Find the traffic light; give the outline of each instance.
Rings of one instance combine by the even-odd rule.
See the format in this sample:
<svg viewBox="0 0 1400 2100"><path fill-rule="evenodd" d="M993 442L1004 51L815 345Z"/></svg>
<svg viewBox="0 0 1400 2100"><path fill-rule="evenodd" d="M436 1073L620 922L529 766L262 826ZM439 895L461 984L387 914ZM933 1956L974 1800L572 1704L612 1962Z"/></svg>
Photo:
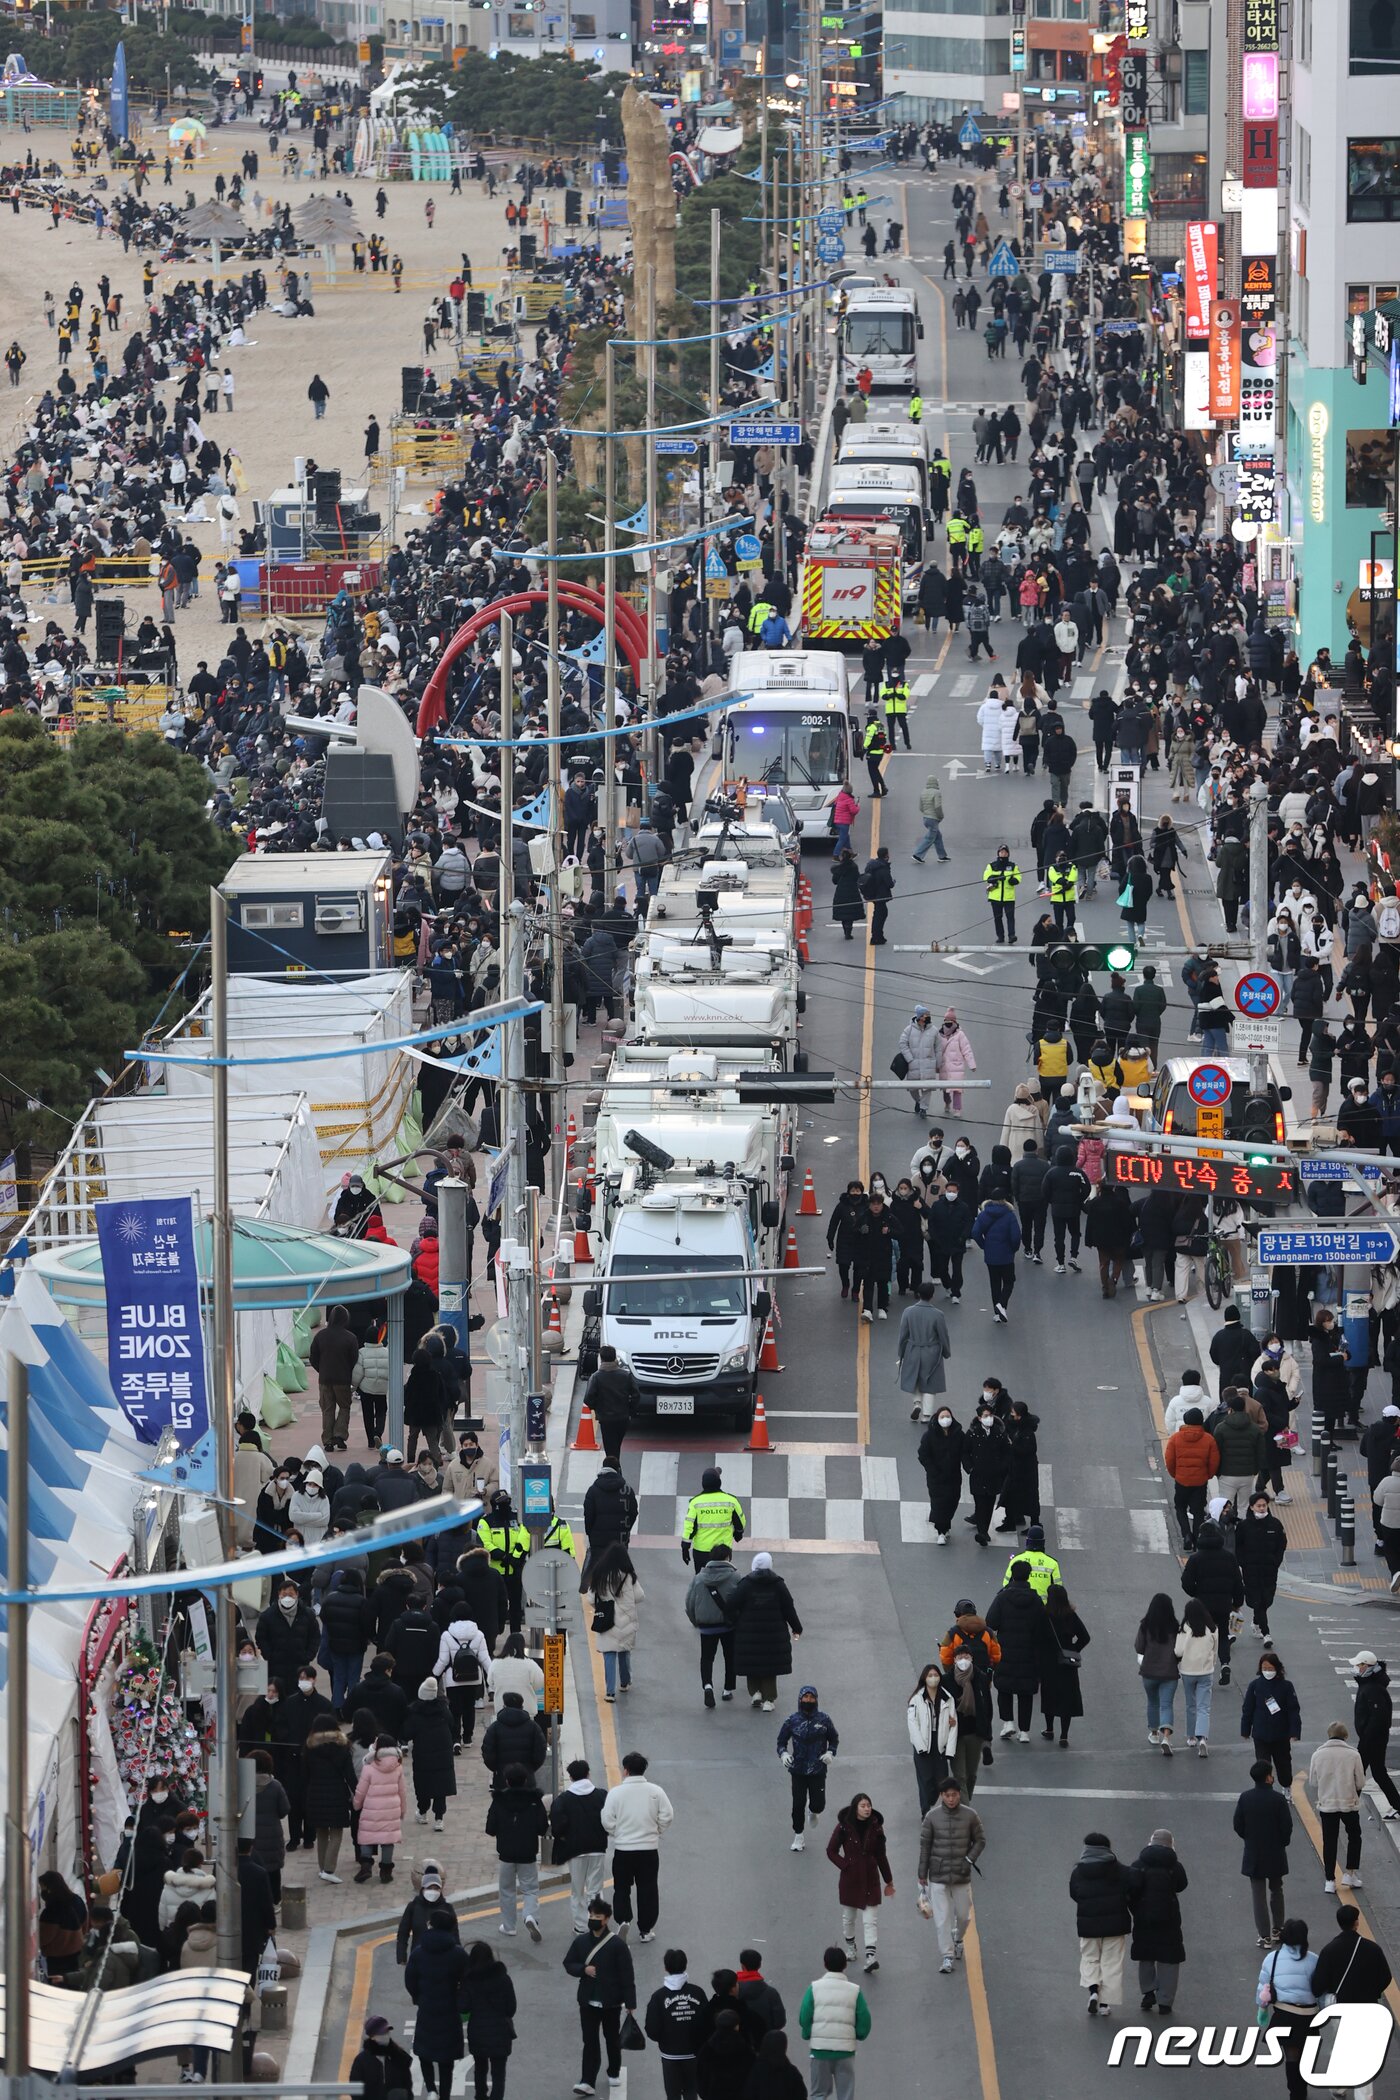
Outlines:
<svg viewBox="0 0 1400 2100"><path fill-rule="evenodd" d="M1135 949L1122 941L1099 945L1086 945L1081 948L1082 968L1087 971L1126 973L1135 966Z"/></svg>
<svg viewBox="0 0 1400 2100"><path fill-rule="evenodd" d="M1046 971L1064 985L1077 985L1094 972L1120 973L1130 971L1135 964L1135 949L1126 943L1090 944L1075 941L1048 944L1043 951Z"/></svg>
<svg viewBox="0 0 1400 2100"><path fill-rule="evenodd" d="M1241 1127L1242 1136L1245 1142L1275 1144L1283 1141L1282 1116L1269 1095L1254 1093L1249 1096L1244 1106ZM1269 1163L1266 1155L1250 1163L1257 1165Z"/></svg>

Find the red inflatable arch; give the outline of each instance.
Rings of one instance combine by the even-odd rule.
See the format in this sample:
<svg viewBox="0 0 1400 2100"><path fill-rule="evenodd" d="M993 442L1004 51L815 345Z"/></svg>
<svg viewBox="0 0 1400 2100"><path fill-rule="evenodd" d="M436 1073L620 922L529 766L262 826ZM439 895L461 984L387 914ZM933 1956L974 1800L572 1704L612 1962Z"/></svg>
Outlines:
<svg viewBox="0 0 1400 2100"><path fill-rule="evenodd" d="M479 608L455 633L440 658L421 699L416 722L416 733L420 738L430 734L446 720L446 685L451 666L479 635L501 619L547 603L547 593L541 589L522 592ZM616 640L635 677L639 681L647 647L646 622L621 596L616 603ZM587 613L602 627L605 616L604 594L595 587L571 581L560 581L559 602L563 610Z"/></svg>

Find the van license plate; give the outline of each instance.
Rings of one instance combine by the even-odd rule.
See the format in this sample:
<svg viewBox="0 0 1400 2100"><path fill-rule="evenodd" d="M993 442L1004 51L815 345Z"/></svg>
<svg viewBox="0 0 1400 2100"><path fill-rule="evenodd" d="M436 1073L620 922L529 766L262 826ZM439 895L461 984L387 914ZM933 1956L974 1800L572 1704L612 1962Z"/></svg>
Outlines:
<svg viewBox="0 0 1400 2100"><path fill-rule="evenodd" d="M656 1409L657 1415L693 1415L695 1403L693 1395L671 1394L657 1397Z"/></svg>

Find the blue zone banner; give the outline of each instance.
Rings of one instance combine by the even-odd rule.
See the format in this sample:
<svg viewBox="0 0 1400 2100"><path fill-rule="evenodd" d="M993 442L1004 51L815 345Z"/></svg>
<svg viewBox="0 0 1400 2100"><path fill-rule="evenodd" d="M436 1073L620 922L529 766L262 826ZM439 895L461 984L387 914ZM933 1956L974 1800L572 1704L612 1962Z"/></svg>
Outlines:
<svg viewBox="0 0 1400 2100"><path fill-rule="evenodd" d="M189 1196L100 1202L96 1206L106 1297L109 1377L119 1405L141 1440L156 1445L165 1429L173 1429L182 1451L199 1462L212 1454L193 1206ZM190 1466L181 1465L181 1477L190 1478Z"/></svg>

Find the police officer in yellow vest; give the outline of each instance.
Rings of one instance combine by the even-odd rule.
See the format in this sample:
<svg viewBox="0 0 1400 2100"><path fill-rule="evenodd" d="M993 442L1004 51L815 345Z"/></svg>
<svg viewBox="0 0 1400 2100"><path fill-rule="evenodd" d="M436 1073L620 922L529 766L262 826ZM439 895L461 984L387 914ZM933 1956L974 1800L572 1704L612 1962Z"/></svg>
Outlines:
<svg viewBox="0 0 1400 2100"><path fill-rule="evenodd" d="M853 222L856 205L855 195L848 190L843 192L842 207L845 214L846 225L849 227Z"/></svg>
<svg viewBox="0 0 1400 2100"><path fill-rule="evenodd" d="M921 423L923 405L921 396L916 390L911 397L908 412L910 421L916 424Z"/></svg>
<svg viewBox="0 0 1400 2100"><path fill-rule="evenodd" d="M1037 1038L1035 1045L1035 1059L1037 1075L1041 1083L1042 1098L1053 1103L1057 1098L1061 1087L1069 1076L1070 1046L1062 1025L1057 1021L1047 1021L1044 1035Z"/></svg>
<svg viewBox="0 0 1400 2100"><path fill-rule="evenodd" d="M1037 1524L1029 1527L1026 1535L1027 1543L1025 1548L1013 1554L1004 1574L1002 1588L1007 1587L1011 1580L1011 1567L1018 1563L1025 1563L1030 1569L1029 1584L1044 1603L1050 1585L1062 1583L1061 1569L1055 1558L1044 1551L1044 1530Z"/></svg>
<svg viewBox="0 0 1400 2100"><path fill-rule="evenodd" d="M761 593L750 609L747 621L748 632L754 636L760 635L764 623L771 616L775 609L770 601Z"/></svg>
<svg viewBox="0 0 1400 2100"><path fill-rule="evenodd" d="M1073 936L1076 928L1076 906L1078 894L1078 866L1063 849L1047 870L1047 881L1057 932Z"/></svg>
<svg viewBox="0 0 1400 2100"><path fill-rule="evenodd" d="M540 1549L558 1548L573 1557L575 1551L573 1534L570 1526L555 1508L552 1512L540 1539Z"/></svg>
<svg viewBox="0 0 1400 2100"><path fill-rule="evenodd" d="M881 776L882 760L891 750L891 743L878 719L872 715L866 724L862 740L862 752L866 760L872 797L882 797L888 793Z"/></svg>
<svg viewBox="0 0 1400 2100"><path fill-rule="evenodd" d="M531 1549L531 1537L528 1529L512 1509L509 1491L501 1488L493 1492L486 1514L479 1520L477 1528L480 1542L487 1551L491 1565L506 1581L511 1631L518 1631L523 1623L523 1568Z"/></svg>
<svg viewBox="0 0 1400 2100"><path fill-rule="evenodd" d="M868 193L862 185L857 191L855 200L859 224L863 227L867 224Z"/></svg>
<svg viewBox="0 0 1400 2100"><path fill-rule="evenodd" d="M955 570L961 570L966 558L969 527L967 520L959 510L954 510L947 519L947 531L950 565Z"/></svg>
<svg viewBox="0 0 1400 2100"><path fill-rule="evenodd" d="M1009 847L1002 843L991 861L984 868L983 880L995 923L997 944L1016 943L1015 905L1017 890L1022 879L1021 872L1011 856Z"/></svg>
<svg viewBox="0 0 1400 2100"><path fill-rule="evenodd" d="M683 1561L693 1564L697 1570L706 1566L717 1546L733 1546L744 1536L745 1524L741 1506L737 1498L723 1490L719 1468L708 1468L702 1475L702 1490L690 1499L682 1528L681 1551Z"/></svg>
<svg viewBox="0 0 1400 2100"><path fill-rule="evenodd" d="M904 676L896 674L883 682L881 689L881 702L885 716L887 740L892 751L896 746L897 731L902 730L905 750L911 749L908 721L910 691Z"/></svg>
<svg viewBox="0 0 1400 2100"><path fill-rule="evenodd" d="M969 523L967 532L966 551L969 571L974 576L979 575L981 558L985 545L985 537L983 529L979 523L974 520Z"/></svg>

